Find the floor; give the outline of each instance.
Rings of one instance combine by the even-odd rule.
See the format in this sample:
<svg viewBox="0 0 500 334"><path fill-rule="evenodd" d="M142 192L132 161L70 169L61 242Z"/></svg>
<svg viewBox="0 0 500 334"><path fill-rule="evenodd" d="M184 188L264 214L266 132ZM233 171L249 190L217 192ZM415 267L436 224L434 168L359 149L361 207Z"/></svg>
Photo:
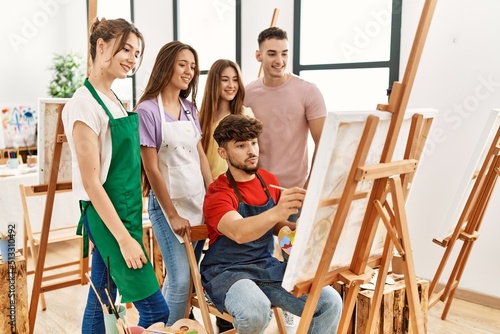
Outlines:
<svg viewBox="0 0 500 334"><path fill-rule="evenodd" d="M428 327L428 334L467 334L471 333L482 334L500 333L500 310L486 307L461 300L455 298L446 321L440 320L443 304L439 303L429 310ZM47 307L45 311L38 310L35 326L34 334L48 334L81 333L81 320L89 287L85 286L73 286L45 293ZM127 320L131 324L137 323L137 314L134 309L127 309ZM275 322L271 323L265 334L272 334L277 333ZM68 256L68 249L57 250L53 254L57 256ZM28 276L28 292L32 289L33 276ZM200 314L195 309L195 318L201 319ZM50 256L46 262L51 263ZM290 329L289 334L295 332Z"/></svg>

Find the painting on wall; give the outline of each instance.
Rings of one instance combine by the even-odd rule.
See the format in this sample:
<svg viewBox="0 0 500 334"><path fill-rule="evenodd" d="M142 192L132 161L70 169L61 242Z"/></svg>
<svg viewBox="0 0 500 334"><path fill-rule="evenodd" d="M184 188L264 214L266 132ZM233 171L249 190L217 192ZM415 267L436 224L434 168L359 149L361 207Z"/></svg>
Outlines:
<svg viewBox="0 0 500 334"><path fill-rule="evenodd" d="M389 128L391 117L391 113L378 111L365 111L363 112L329 112L327 116L317 152L301 214L297 224L295 239L283 281L283 288L291 291L297 283L304 282L313 278L317 270L326 242L331 227L338 208L338 201L330 201L329 205L322 204L329 200L341 198L368 116L373 115L379 118L378 126L371 144L365 165L371 165L379 163ZM374 180L366 180L358 183L356 193L365 194L353 201L347 216L330 265L331 270L346 267L350 265ZM423 115L424 119L434 118L437 113L435 109L408 110L405 114L392 161L403 159L412 116L417 113ZM386 232L385 227L380 222L371 251L370 256L376 256L382 253Z"/></svg>
<svg viewBox="0 0 500 334"><path fill-rule="evenodd" d="M38 114L35 108L31 106L19 105L20 106L4 107L1 108L1 117L2 123L0 135L3 133L2 137L0 140L0 149L9 148L27 147L36 145L37 135L37 130Z"/></svg>

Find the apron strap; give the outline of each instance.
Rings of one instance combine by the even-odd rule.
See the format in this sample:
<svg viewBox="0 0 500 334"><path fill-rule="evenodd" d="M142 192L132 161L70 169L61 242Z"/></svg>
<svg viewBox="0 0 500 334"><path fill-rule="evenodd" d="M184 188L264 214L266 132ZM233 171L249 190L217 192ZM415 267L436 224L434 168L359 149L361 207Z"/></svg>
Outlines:
<svg viewBox="0 0 500 334"><path fill-rule="evenodd" d="M81 213L80 219L77 228L76 234L82 236L83 238L83 258L84 258L88 257L89 249L89 239L88 234L85 228L84 227L84 220L86 219L86 215L85 212L87 208L90 204L92 202L88 201L84 201L80 200L79 202Z"/></svg>
<svg viewBox="0 0 500 334"><path fill-rule="evenodd" d="M88 80L88 78L86 78L84 82L84 86L88 89L97 102L100 104L107 114L110 119L114 119L114 118L104 102L102 100L92 85ZM126 110L121 101L116 95L113 91L112 92L115 96L124 110L126 111Z"/></svg>
<svg viewBox="0 0 500 334"><path fill-rule="evenodd" d="M260 174L256 172L256 174L255 174L260 181L263 188L268 198L272 198L272 197L268 189L268 188L263 179L260 175ZM274 203L274 198L273 201ZM276 204L275 202L274 204Z"/></svg>
<svg viewBox="0 0 500 334"><path fill-rule="evenodd" d="M238 199L238 203L244 203L242 197L235 180L231 173L229 169L226 172L226 176ZM263 189L266 194L268 198L272 198L272 197L263 179L260 175L260 174L256 172L255 174L259 180ZM274 198L273 201L274 203Z"/></svg>

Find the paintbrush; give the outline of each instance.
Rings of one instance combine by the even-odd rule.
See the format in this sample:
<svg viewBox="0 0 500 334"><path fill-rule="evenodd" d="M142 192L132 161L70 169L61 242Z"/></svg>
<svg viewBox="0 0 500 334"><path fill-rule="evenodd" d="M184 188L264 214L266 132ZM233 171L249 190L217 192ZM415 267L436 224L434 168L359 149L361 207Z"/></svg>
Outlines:
<svg viewBox="0 0 500 334"><path fill-rule="evenodd" d="M119 307L119 306L121 302L121 297L122 297L120 293L117 291L115 302L115 305L118 309Z"/></svg>
<svg viewBox="0 0 500 334"><path fill-rule="evenodd" d="M117 322L122 328L126 334L132 334L129 329L120 317L118 312L112 300L109 292L107 288L104 288L104 290L107 296L108 300L110 304L110 307L117 320Z"/></svg>
<svg viewBox="0 0 500 334"><path fill-rule="evenodd" d="M110 269L110 260L108 255L107 260L107 285L108 291L111 291L111 286Z"/></svg>
<svg viewBox="0 0 500 334"><path fill-rule="evenodd" d="M96 295L99 302L100 303L103 310L104 314L109 314L109 312L106 306L103 302L97 290L93 284L90 277L89 277L88 273L85 273L85 277L86 276L88 280L90 285L94 291Z"/></svg>
<svg viewBox="0 0 500 334"><path fill-rule="evenodd" d="M288 189L280 186L279 186L271 184L269 186L272 188L278 189L284 191Z"/></svg>

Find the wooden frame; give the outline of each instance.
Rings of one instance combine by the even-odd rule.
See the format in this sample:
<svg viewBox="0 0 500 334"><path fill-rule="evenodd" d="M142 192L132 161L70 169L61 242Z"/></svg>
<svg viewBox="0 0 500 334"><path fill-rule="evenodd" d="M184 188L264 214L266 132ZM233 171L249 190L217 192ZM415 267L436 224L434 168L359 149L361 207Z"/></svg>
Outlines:
<svg viewBox="0 0 500 334"><path fill-rule="evenodd" d="M55 130L53 155L48 184L39 185L38 191L42 191L46 192L46 197L44 213L42 225L42 229L40 233L40 243L38 253L38 257L35 268L44 268L51 222L55 196L56 191L63 189L64 187L68 187L68 183L57 183L63 145L67 141L61 118L62 110L65 104L59 104L57 112L57 121ZM48 287L42 286L43 276L43 270L39 270L35 272L29 312L30 329L33 333L36 317L36 313L40 296L41 293L65 287L69 285L56 285L52 287ZM78 283L83 284L88 283L85 275Z"/></svg>
<svg viewBox="0 0 500 334"><path fill-rule="evenodd" d="M434 306L438 301L446 302L441 318L446 319L455 293L458 286L474 243L478 239L480 227L500 172L500 110L494 110L485 125L492 131L484 131L476 149L475 155L480 156L480 160L475 160L471 162L476 168L481 165L477 177L473 177L477 169L469 169L465 180L473 184L472 189L467 185L466 190L470 192L453 231L442 240L433 239L433 241L446 249L429 288L429 307ZM454 246L458 240L462 239L463 243L447 282L443 289L433 295L435 289L450 257ZM494 118L493 123L490 118Z"/></svg>
<svg viewBox="0 0 500 334"><path fill-rule="evenodd" d="M375 111L352 114L341 114L329 113L324 127L332 130L322 136L303 209L298 225L294 244L284 279L284 287L296 295L302 295L340 280L349 287L339 331L345 333L351 318L360 284L367 282L371 277L373 266L380 265L379 274L368 326L374 326L379 308L386 276L394 247L404 256L405 263L404 270L412 322L416 332L424 332L414 270L404 205L433 119L437 111L428 109L420 111L426 116L410 111L405 114L400 137L408 137L406 145L395 145L395 153L401 160L384 163L375 163L380 159L382 147L392 120L390 114ZM306 331L309 325L306 310L302 315L298 331ZM385 185L377 197L373 196L374 187L382 179ZM363 249L363 266L353 267L359 257L353 257ZM360 233L364 229L370 229L369 237ZM372 217L366 214L370 208L374 211ZM322 270L326 272L322 275L317 273Z"/></svg>
<svg viewBox="0 0 500 334"><path fill-rule="evenodd" d="M80 245L79 258L52 266L45 266L40 269L43 273L50 273L63 268L67 268L65 271L56 273L43 277L43 283L40 288L41 291L49 291L73 285L85 284L86 281L85 274L89 269L89 262L88 257L83 258L83 241L82 237L76 234L76 225L63 226L65 227L54 228L50 230L47 244L51 244L68 241L79 241ZM24 224L23 250L23 254L28 262L28 243L30 253L35 265L34 270L27 271L27 275L33 274L37 271L36 266L38 261L41 233L37 231L33 231L29 211L27 197L47 195L47 186L25 186L21 184L19 187L24 214L23 220ZM56 193L64 192L68 192L72 190L71 183L63 183L56 189ZM40 293L41 306L42 310L46 309L45 297Z"/></svg>
<svg viewBox="0 0 500 334"><path fill-rule="evenodd" d="M405 156L405 138L409 136L412 143L419 138L412 138L417 131L413 127L422 125L412 121L414 116L422 115L422 124L426 124L425 133L429 132L429 126L438 111L430 109L408 111L402 124L400 145L397 146L395 156L401 160L381 165L376 163L379 161L392 116L386 112L375 111L357 112L335 112L329 113L325 122L325 132L322 136L318 149L315 163L301 215L293 248L298 250L290 256L283 284L286 290L292 290L295 284L314 278L326 240L322 237L332 224L331 218L339 209L341 195L348 182L347 176L353 163L360 164L349 178L357 183L350 209L345 219L345 224L338 242L335 253L330 264L330 269L346 267L350 262L362 221L362 217L367 207L370 191L375 179L396 171L401 174L412 173L416 170L418 162L415 158L421 151L411 154L412 160L403 160ZM381 227L377 232L370 256L377 257L382 253L386 231ZM361 139L367 119L372 128L372 138ZM364 154L363 162L355 160L362 159L355 156L356 150L362 148L367 150ZM406 179L406 184L410 183L411 179ZM377 124L372 124L377 119Z"/></svg>
<svg viewBox="0 0 500 334"><path fill-rule="evenodd" d="M446 220L442 222L443 227L437 236L433 240L433 242L443 247L446 247L454 231L474 185L482 165L485 161L488 151L494 139L496 129L500 126L500 110L492 110L485 121L475 147L464 172L462 179L456 189L455 194L452 199L445 216Z"/></svg>
<svg viewBox="0 0 500 334"><path fill-rule="evenodd" d="M363 220L351 262L347 270L334 271L330 267L348 212L356 195L357 184L361 180L355 177L359 169L365 166L366 156L378 122L377 117L369 117L343 191L338 200L338 207L325 243L328 247L324 248L314 278L306 284L295 285L294 294L309 294L297 331L299 333L307 332L323 287L338 279L349 285L349 291L346 297L338 332L343 333L347 332L360 284L370 279L370 255L379 221L381 217L390 232L385 240L373 302L374 306L370 313L367 332L371 332L374 324L374 317L379 311L383 288L394 245L403 252L404 272L409 303L411 327L415 333L425 333L421 315L404 204L408 191L403 185L409 186L414 172L407 173L396 165L388 169L386 164L391 163L402 123L436 4L437 0L426 0L419 23L403 80L401 83L395 81L388 104L378 105L376 109L391 112L392 116L387 135L378 166L371 167L374 179ZM420 126L414 137L409 137L403 165L412 164L411 160L418 152L417 147L425 142L426 135ZM392 205L387 201L389 193ZM315 165L311 173L315 174Z"/></svg>

